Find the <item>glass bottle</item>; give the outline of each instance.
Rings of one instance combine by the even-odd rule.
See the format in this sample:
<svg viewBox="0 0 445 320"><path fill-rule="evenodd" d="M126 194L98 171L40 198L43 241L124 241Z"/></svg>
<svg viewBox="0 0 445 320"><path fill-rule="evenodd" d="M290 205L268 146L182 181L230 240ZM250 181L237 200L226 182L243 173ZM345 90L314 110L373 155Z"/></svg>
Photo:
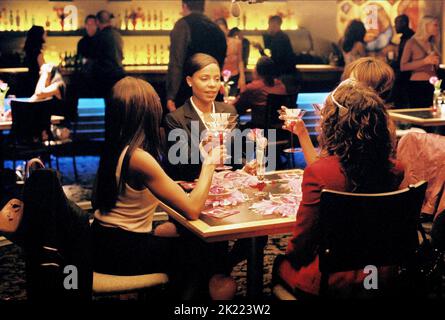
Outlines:
<svg viewBox="0 0 445 320"><path fill-rule="evenodd" d="M28 30L29 29L29 25L28 16L27 10L25 10L24 13L24 31Z"/></svg>
<svg viewBox="0 0 445 320"><path fill-rule="evenodd" d="M163 30L163 14L162 10L160 10L159 19L159 25L160 25L159 29L162 30Z"/></svg>
<svg viewBox="0 0 445 320"><path fill-rule="evenodd" d="M16 15L15 19L16 23L16 30L19 31L20 31L20 21L19 10L16 10Z"/></svg>
<svg viewBox="0 0 445 320"><path fill-rule="evenodd" d="M154 30L158 30L157 19L157 15L155 10L154 9L153 16L153 28Z"/></svg>
<svg viewBox="0 0 445 320"><path fill-rule="evenodd" d="M125 13L124 20L125 26L125 30L128 30L129 19L128 15L128 11L126 8Z"/></svg>
<svg viewBox="0 0 445 320"><path fill-rule="evenodd" d="M14 25L14 21L13 12L14 11L10 10L9 19L9 30L12 31L15 29Z"/></svg>
<svg viewBox="0 0 445 320"><path fill-rule="evenodd" d="M149 9L147 12L147 30L151 30L152 29L151 20L151 14Z"/></svg>

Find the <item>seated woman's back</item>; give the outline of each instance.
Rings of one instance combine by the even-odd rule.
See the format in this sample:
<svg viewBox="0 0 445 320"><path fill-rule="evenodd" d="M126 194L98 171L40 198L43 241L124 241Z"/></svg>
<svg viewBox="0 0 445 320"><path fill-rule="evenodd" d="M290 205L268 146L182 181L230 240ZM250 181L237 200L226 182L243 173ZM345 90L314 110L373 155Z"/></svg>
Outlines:
<svg viewBox="0 0 445 320"><path fill-rule="evenodd" d="M257 63L254 72L254 80L246 86L246 90L241 94L235 105L239 113L249 107L256 106L265 106L267 102L267 95L272 94L283 95L287 94L286 88L281 80L277 79L276 66L272 59L268 57L261 57Z"/></svg>

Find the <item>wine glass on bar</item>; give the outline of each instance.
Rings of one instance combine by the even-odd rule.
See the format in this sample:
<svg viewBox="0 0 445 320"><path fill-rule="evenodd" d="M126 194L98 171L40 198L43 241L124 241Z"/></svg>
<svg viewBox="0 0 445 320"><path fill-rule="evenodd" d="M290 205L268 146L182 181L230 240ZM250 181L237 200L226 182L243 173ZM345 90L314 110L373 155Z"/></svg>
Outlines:
<svg viewBox="0 0 445 320"><path fill-rule="evenodd" d="M284 115L283 113L283 118L285 121L286 125L287 125L291 127L292 130L295 125L297 120L303 119L302 118L306 111L298 108L287 108L286 107ZM293 130L292 131L291 129L290 136L291 148L286 148L288 149L283 150L283 152L290 153L295 153L300 151L300 149L298 148L294 148L293 135Z"/></svg>

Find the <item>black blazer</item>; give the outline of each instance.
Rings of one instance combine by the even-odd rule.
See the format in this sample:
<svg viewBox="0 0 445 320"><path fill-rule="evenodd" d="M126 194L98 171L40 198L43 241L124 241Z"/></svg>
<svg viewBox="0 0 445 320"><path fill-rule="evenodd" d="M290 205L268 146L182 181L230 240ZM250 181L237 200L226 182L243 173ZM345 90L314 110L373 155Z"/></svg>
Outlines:
<svg viewBox="0 0 445 320"><path fill-rule="evenodd" d="M179 108L165 117L165 126L167 137L171 131L178 128L183 129L187 136L188 148L188 162L190 163L191 157L191 150L199 150L199 139L201 134L206 128L199 116L191 104L190 99L186 99L188 100ZM168 149L163 162L167 173L175 180L179 180L192 181L199 176L201 168L201 162L199 158L199 164L173 164L168 160L168 151L172 146L178 142L179 138L174 141L167 141ZM215 108L218 113L229 113L236 115L237 113L235 107L221 102L215 102ZM198 121L199 125L199 135L192 136L192 121Z"/></svg>

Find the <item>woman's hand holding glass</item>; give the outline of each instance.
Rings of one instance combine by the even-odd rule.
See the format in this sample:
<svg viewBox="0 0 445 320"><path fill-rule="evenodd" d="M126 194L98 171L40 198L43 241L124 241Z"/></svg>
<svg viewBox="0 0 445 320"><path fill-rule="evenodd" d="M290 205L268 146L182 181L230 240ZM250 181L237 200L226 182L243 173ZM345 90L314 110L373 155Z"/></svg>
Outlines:
<svg viewBox="0 0 445 320"><path fill-rule="evenodd" d="M215 139L212 134L208 134L201 142L199 146L201 154L204 158L203 165L222 165L226 159L231 158L227 154L227 150L226 146L222 143L220 143L219 139Z"/></svg>
<svg viewBox="0 0 445 320"><path fill-rule="evenodd" d="M307 131L303 120L301 119L305 112L304 110L301 111L298 119L295 119L289 120L289 118L286 114L286 110L289 109L284 106L282 106L280 112L279 119L285 121L283 126L281 127L285 130L289 131L294 134L298 136L299 136L306 133Z"/></svg>

